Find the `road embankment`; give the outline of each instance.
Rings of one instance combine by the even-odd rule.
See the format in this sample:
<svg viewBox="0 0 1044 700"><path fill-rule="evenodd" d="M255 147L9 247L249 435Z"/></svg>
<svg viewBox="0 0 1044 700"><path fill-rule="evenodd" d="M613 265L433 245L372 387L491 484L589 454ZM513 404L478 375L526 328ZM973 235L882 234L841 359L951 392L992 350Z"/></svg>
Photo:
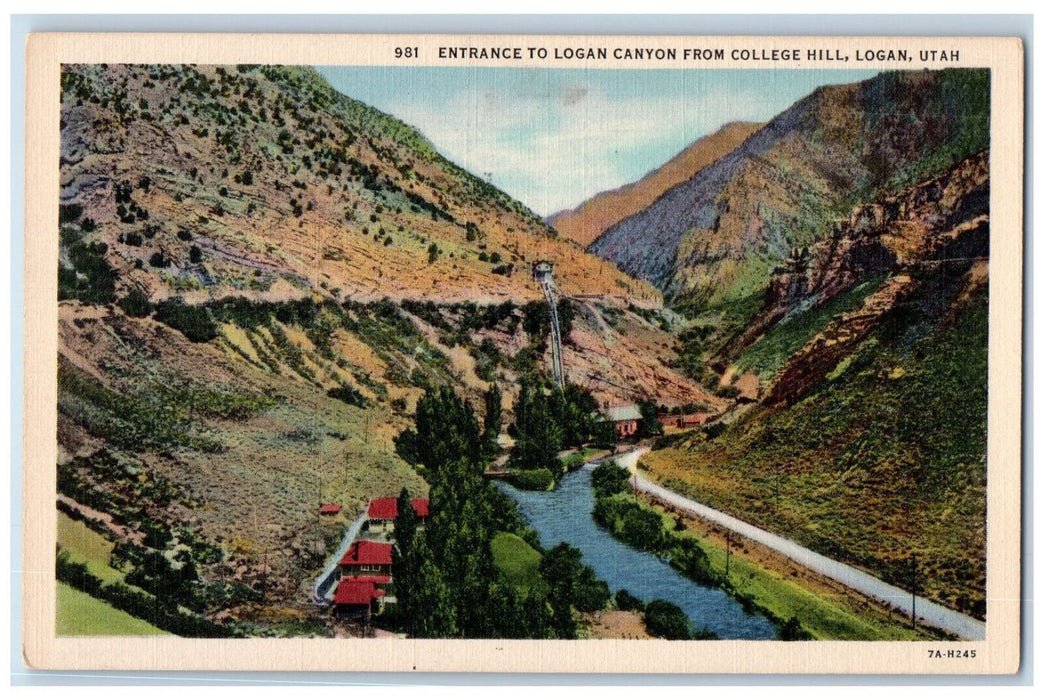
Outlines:
<svg viewBox="0 0 1044 700"><path fill-rule="evenodd" d="M632 473L631 482L634 489L676 509L720 526L736 534L760 544L785 556L801 566L826 577L846 587L875 599L907 615L914 615L918 620L969 640L985 639L985 623L976 619L920 597L915 597L911 593L877 578L868 573L824 556L783 537L760 528L674 492L647 479L638 473L637 462L649 448L639 448L615 458L617 462Z"/></svg>

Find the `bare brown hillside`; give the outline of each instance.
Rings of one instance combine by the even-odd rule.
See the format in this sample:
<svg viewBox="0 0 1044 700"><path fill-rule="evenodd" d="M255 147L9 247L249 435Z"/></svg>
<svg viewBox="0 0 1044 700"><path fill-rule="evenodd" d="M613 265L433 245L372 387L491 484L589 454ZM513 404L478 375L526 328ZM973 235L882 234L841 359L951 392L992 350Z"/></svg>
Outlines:
<svg viewBox="0 0 1044 700"><path fill-rule="evenodd" d="M613 225L649 206L665 192L676 185L687 180L719 158L735 149L763 125L758 123L744 122L733 122L725 125L715 132L697 140L664 164L637 181L613 190L597 194L574 209L560 212L550 217L549 222L561 235L586 247Z"/></svg>
<svg viewBox="0 0 1044 700"><path fill-rule="evenodd" d="M84 244L104 245L103 258L115 271L117 297L138 286L156 301L176 294L194 304L232 294L279 301L314 294L330 299L432 299L448 301L539 298L528 272L532 261L554 260L559 286L567 292L628 294L653 303L659 292L563 239L520 203L445 159L412 127L335 91L312 69L274 66L230 66L68 65L62 70L61 197L64 224L79 224ZM66 258L78 275L88 266Z"/></svg>

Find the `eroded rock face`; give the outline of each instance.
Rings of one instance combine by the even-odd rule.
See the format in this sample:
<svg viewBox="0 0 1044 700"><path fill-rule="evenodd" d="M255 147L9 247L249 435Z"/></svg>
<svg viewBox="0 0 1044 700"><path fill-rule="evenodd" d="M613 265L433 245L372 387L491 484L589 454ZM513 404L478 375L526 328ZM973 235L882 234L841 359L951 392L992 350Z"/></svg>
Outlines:
<svg viewBox="0 0 1044 700"><path fill-rule="evenodd" d="M900 206L916 207L918 203L878 198L936 173L988 147L988 129L982 127L983 99L988 103L988 78L983 74L943 72L891 72L857 84L824 87L794 104L732 151L668 191L648 207L608 228L588 249L618 265L621 269L660 288L668 299L707 302L741 298L760 291L751 280L764 279L765 268L783 260L792 246L832 240L830 223L853 199L874 200L846 213L846 228L856 237L882 229L888 221L907 216ZM929 188L920 194L927 201L940 201L946 194ZM881 249L873 247L865 253L871 257Z"/></svg>
<svg viewBox="0 0 1044 700"><path fill-rule="evenodd" d="M858 309L834 318L822 331L789 360L766 395L765 403L792 403L833 370L855 348L892 308L919 286L915 272L923 268L943 269L961 275L977 264L985 264L989 249L989 157L986 151L962 162L945 174L906 189L892 197L855 207L845 223L838 228L833 239L813 246L808 264L798 258L773 277L765 310L756 322L731 349L733 353L755 341L762 333L802 303L822 304L858 284L879 275L888 275L879 290L869 295Z"/></svg>

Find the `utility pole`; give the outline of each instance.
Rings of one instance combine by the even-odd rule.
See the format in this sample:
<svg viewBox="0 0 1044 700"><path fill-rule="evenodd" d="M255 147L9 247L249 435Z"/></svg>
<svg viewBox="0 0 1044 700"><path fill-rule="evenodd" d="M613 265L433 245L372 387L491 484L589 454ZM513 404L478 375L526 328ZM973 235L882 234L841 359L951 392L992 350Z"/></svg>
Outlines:
<svg viewBox="0 0 1044 700"><path fill-rule="evenodd" d="M777 463L775 470L774 497L775 495L775 511L778 515L779 509L780 483L780 467Z"/></svg>
<svg viewBox="0 0 1044 700"><path fill-rule="evenodd" d="M266 597L267 589L268 556L267 547L264 551L262 575L261 587L262 589L262 601Z"/></svg>
<svg viewBox="0 0 1044 700"><path fill-rule="evenodd" d="M911 557L910 572L912 601L911 612L911 624L913 629L916 630L916 612L917 588L917 555L912 553Z"/></svg>
<svg viewBox="0 0 1044 700"><path fill-rule="evenodd" d="M726 562L725 573L726 581L728 581L730 568L731 548L731 532L728 530L725 531L726 537Z"/></svg>

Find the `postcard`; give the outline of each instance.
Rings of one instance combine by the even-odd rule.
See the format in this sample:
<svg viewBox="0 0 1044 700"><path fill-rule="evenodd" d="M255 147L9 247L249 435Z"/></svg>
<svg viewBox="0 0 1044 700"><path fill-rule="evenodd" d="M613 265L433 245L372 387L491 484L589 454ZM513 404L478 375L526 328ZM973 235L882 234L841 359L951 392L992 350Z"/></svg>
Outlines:
<svg viewBox="0 0 1044 700"><path fill-rule="evenodd" d="M28 666L50 669L1006 674L1020 667L1023 45L1013 38L401 35L33 34L28 42L25 267L24 653Z"/></svg>

